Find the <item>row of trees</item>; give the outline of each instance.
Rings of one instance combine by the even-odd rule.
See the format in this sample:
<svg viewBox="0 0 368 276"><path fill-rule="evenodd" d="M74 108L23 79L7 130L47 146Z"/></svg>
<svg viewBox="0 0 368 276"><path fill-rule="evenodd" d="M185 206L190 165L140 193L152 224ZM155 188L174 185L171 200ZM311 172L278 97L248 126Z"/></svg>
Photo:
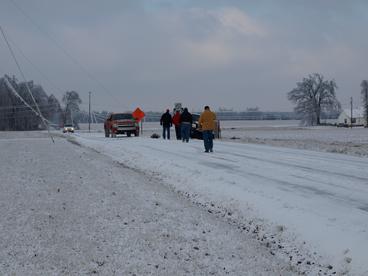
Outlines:
<svg viewBox="0 0 368 276"><path fill-rule="evenodd" d="M53 95L48 96L41 85L37 85L32 81L26 82L20 82L15 78L6 75L0 79L0 130L35 130L44 128L41 118L25 105L19 97L13 93L7 84L6 79L24 101L34 108L36 108L28 91L29 88L43 116L52 124L59 126L65 124L73 124L78 127L78 121L85 121L88 116L85 112L81 112L79 106L82 102L77 91L67 91L62 98L62 103L66 107L62 108L57 98ZM341 110L341 106L336 96L336 92L337 86L334 80L325 80L322 74L314 73L305 78L300 82L298 82L296 87L287 94L289 100L296 104L295 111L300 117L304 125L321 125L321 115L328 113L336 113ZM363 80L361 84L361 91L366 127L368 123L368 80ZM100 118L104 118L106 114L101 114Z"/></svg>
<svg viewBox="0 0 368 276"><path fill-rule="evenodd" d="M12 78L6 75L0 79L0 130L33 130L44 129L44 125L41 118L28 107L24 103L20 98L21 97L25 102L36 110L37 110L36 106L33 101L32 96L35 100L43 117L52 125L59 126L74 119L72 119L73 113L79 112L79 105L81 101L77 92L73 91L69 91L64 94L62 101L66 108L62 108L57 98L53 95L48 96L41 85L34 84L34 81L20 82L13 76ZM7 83L8 82L19 96L14 93ZM27 88L31 91L32 95L31 96Z"/></svg>
<svg viewBox="0 0 368 276"><path fill-rule="evenodd" d="M300 82L297 83L297 87L290 91L287 95L288 99L297 105L294 109L297 114L301 115L303 125L321 125L321 113L338 112L341 110L341 105L337 99L336 92L337 86L335 80L325 80L322 74L314 73L305 78ZM363 80L361 84L362 89L361 92L366 122L365 125L367 128L368 120L368 80Z"/></svg>

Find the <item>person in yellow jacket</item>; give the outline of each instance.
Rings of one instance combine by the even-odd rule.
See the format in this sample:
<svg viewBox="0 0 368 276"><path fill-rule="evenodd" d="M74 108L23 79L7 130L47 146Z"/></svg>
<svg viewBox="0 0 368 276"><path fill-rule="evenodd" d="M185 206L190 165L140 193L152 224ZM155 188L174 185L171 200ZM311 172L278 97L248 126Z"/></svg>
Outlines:
<svg viewBox="0 0 368 276"><path fill-rule="evenodd" d="M201 114L199 120L199 124L202 130L205 150L205 152L213 152L213 139L214 135L213 133L216 127L216 121L215 123L216 118L216 114L210 110L209 106L205 106L204 110Z"/></svg>

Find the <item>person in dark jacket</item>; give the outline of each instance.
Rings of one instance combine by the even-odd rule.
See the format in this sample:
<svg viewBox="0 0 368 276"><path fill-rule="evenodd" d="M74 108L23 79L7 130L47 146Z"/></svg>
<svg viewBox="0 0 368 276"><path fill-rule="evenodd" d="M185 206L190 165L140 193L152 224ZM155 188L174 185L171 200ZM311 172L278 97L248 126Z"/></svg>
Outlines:
<svg viewBox="0 0 368 276"><path fill-rule="evenodd" d="M170 128L172 125L172 117L168 109L167 108L166 113L165 113L161 116L160 123L161 126L163 126L163 135L162 133L163 139L166 139L166 132L167 134L167 139L170 140Z"/></svg>
<svg viewBox="0 0 368 276"><path fill-rule="evenodd" d="M181 115L179 109L175 114L172 119L172 123L174 124L175 128L176 136L177 140L181 140Z"/></svg>
<svg viewBox="0 0 368 276"><path fill-rule="evenodd" d="M181 133L182 141L189 142L190 132L193 121L192 114L188 112L188 108L184 108L184 110L182 114L181 115Z"/></svg>

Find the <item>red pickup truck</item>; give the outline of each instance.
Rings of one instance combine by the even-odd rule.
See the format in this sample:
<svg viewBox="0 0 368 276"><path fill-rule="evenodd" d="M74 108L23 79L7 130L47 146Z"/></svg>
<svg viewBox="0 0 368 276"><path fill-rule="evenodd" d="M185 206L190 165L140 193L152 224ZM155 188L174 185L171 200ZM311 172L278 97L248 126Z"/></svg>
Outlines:
<svg viewBox="0 0 368 276"><path fill-rule="evenodd" d="M132 113L112 113L110 114L109 114L104 123L105 137L115 137L119 134L125 134L129 137L133 134L138 137L140 131L138 122L134 119Z"/></svg>

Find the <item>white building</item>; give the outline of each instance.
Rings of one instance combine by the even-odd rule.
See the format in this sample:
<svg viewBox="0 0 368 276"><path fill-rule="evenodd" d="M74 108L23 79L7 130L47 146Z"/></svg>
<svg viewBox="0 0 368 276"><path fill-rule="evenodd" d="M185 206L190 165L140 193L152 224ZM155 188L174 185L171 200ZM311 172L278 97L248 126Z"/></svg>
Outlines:
<svg viewBox="0 0 368 276"><path fill-rule="evenodd" d="M354 109L352 114L353 116L351 121L351 110L349 109L344 109L339 116L337 122L338 124L342 124L349 125L352 123L353 126L363 126L365 123L364 113L364 109L361 107L362 108Z"/></svg>

